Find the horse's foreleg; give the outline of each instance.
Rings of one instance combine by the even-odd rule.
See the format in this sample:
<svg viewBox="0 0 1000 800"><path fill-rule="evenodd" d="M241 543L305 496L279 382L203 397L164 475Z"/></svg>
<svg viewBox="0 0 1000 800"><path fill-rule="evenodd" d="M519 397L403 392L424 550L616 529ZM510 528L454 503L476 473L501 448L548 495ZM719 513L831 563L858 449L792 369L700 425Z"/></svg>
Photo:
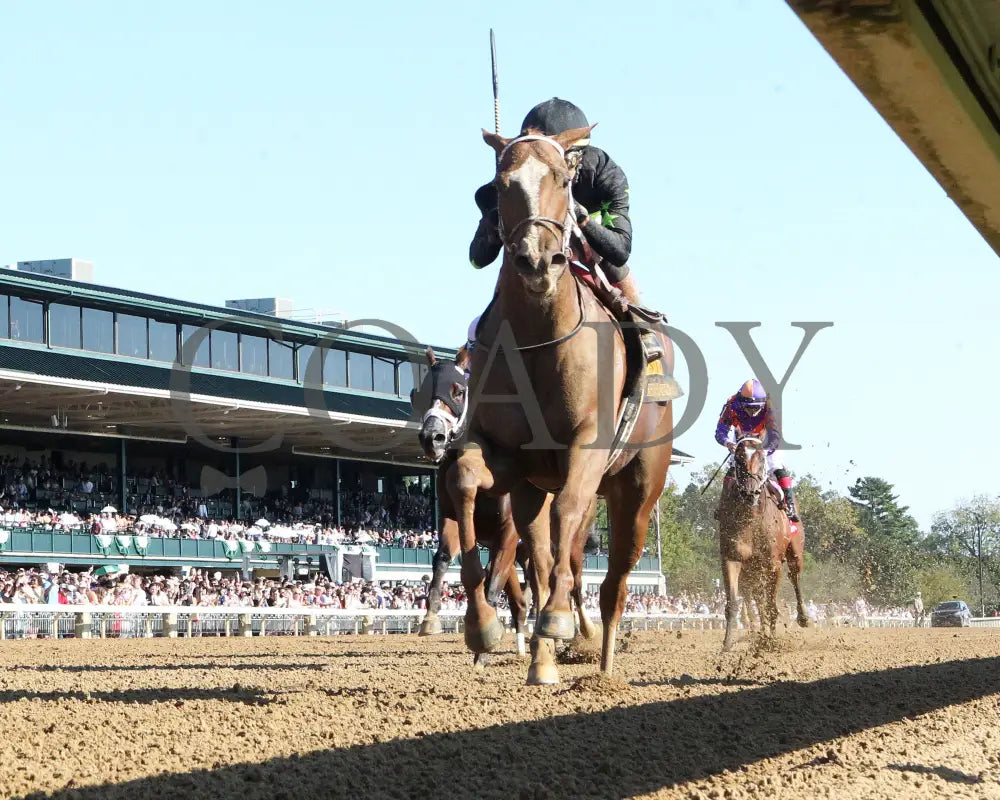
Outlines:
<svg viewBox="0 0 1000 800"><path fill-rule="evenodd" d="M573 598L576 608L581 636L588 640L594 639L598 634L598 629L587 615L584 606L582 576L584 557L584 550L587 539L587 533L595 518L597 507L597 500L596 495L591 501L590 506L574 542L571 565L574 578Z"/></svg>
<svg viewBox="0 0 1000 800"><path fill-rule="evenodd" d="M471 449L463 452L447 475L447 488L455 506L458 522L461 556L461 575L468 602L465 618L465 640L468 647L475 653L487 652L494 649L502 639L503 627L498 619L494 608L487 603L484 590L484 575L477 546L474 517L476 498L482 484L493 481L479 449Z"/></svg>
<svg viewBox="0 0 1000 800"><path fill-rule="evenodd" d="M795 541L790 541L786 553L788 563L789 577L793 587L796 599L797 623L800 627L809 627L810 621L804 607L800 583L801 573L804 567L804 554L801 547L796 547Z"/></svg>
<svg viewBox="0 0 1000 800"><path fill-rule="evenodd" d="M626 600L628 574L640 558L647 537L650 515L659 493L643 502L633 487L627 486L608 496L608 508L611 531L608 570L600 590L600 605L603 631L601 665L601 672L609 676L613 671L617 631Z"/></svg>
<svg viewBox="0 0 1000 800"><path fill-rule="evenodd" d="M778 609L777 602L779 586L781 574L780 562L768 569L766 576L763 580L764 586L762 586L768 622L768 632L771 638L776 637L776 627L778 616Z"/></svg>
<svg viewBox="0 0 1000 800"><path fill-rule="evenodd" d="M433 569L431 582L428 593L427 610L419 631L420 636L434 635L442 633L441 623L438 616L441 606L441 599L444 577L449 565L458 551L458 523L454 520L445 520L442 526L439 547L433 559Z"/></svg>
<svg viewBox="0 0 1000 800"><path fill-rule="evenodd" d="M530 561L529 579L539 619L541 610L548 598L549 579L553 563L549 526L552 496L529 484L522 484L511 491L511 505L516 528L522 540L527 543L531 554ZM537 627L530 646L531 658L527 679L529 685L558 683L559 679L554 657L554 646L552 641L539 638Z"/></svg>
<svg viewBox="0 0 1000 800"><path fill-rule="evenodd" d="M739 599L739 587L742 562L728 557L723 546L722 563L723 580L726 597L726 629L722 648L722 652L728 652L732 647L735 633L738 628L738 623L740 606Z"/></svg>
<svg viewBox="0 0 1000 800"><path fill-rule="evenodd" d="M556 562L550 581L551 593L538 620L538 634L545 637L564 640L572 639L575 634L575 624L569 601L575 584L572 562L575 541L599 485L604 466L603 451L582 449L574 445L568 455L565 484L552 504L552 526Z"/></svg>

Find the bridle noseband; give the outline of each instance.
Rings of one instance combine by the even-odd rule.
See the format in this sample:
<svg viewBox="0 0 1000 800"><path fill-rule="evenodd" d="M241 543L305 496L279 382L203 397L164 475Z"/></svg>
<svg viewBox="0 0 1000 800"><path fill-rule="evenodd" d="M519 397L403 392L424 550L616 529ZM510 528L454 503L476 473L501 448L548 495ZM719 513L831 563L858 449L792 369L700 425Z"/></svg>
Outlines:
<svg viewBox="0 0 1000 800"><path fill-rule="evenodd" d="M462 371L457 365L450 362L437 362L441 365L440 369L449 369L445 364L451 364L451 369L455 369L457 379L453 382L446 377L443 382L436 379L434 366L428 374L427 380L431 380L430 408L421 416L421 432L429 420L436 419L442 423L446 433L445 450L464 434L468 415L468 387ZM462 387L461 407L457 408L453 399L442 395L441 382L451 387L455 382Z"/></svg>

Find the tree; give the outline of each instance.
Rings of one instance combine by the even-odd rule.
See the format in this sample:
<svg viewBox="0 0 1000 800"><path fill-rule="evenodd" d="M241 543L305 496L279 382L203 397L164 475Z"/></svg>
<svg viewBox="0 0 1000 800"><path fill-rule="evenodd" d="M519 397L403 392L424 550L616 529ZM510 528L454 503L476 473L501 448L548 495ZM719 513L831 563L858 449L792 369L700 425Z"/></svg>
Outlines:
<svg viewBox="0 0 1000 800"><path fill-rule="evenodd" d="M952 560L976 571L976 593L982 607L995 605L998 594L997 587L997 577L1000 570L1000 503L985 496L977 496L935 516L930 533L923 542L926 551L931 555Z"/></svg>
<svg viewBox="0 0 1000 800"><path fill-rule="evenodd" d="M684 508L689 493L678 493L676 485L669 485L659 499L660 521L661 568L667 580L668 590L673 593L682 591L711 592L719 575L718 538L696 530L685 515ZM648 553L656 552L655 526L651 523L647 544Z"/></svg>
<svg viewBox="0 0 1000 800"><path fill-rule="evenodd" d="M709 481L719 468L719 464L710 464L698 472L694 473L690 482L681 495L676 511L679 520L686 521L697 535L710 538L717 541L718 528L715 516L721 496L724 472L720 472L710 486L705 488Z"/></svg>
<svg viewBox="0 0 1000 800"><path fill-rule="evenodd" d="M893 494L893 485L882 479L869 476L858 480L849 490L852 505L857 513L859 522L867 537L860 563L862 590L869 599L879 604L902 605L914 597L916 589L916 573L919 557L919 530L916 521L907 513L908 507L898 505L898 495Z"/></svg>
<svg viewBox="0 0 1000 800"><path fill-rule="evenodd" d="M893 485L877 477L865 477L857 480L849 490L852 504L857 512L860 525L873 537L886 536L903 543L916 544L919 534L918 526L914 518L907 513L909 507L898 505L898 495L893 494Z"/></svg>
<svg viewBox="0 0 1000 800"><path fill-rule="evenodd" d="M797 492L799 512L802 518L806 539L806 551L819 560L831 559L843 564L855 562L863 550L867 537L866 531L860 526L857 511L850 501L834 491L823 492L815 479L808 475L798 481Z"/></svg>
<svg viewBox="0 0 1000 800"><path fill-rule="evenodd" d="M965 597L970 587L969 575L964 573L958 565L947 563L939 563L930 565L920 570L917 575L917 583L921 592L925 610L929 612L938 603L958 597Z"/></svg>

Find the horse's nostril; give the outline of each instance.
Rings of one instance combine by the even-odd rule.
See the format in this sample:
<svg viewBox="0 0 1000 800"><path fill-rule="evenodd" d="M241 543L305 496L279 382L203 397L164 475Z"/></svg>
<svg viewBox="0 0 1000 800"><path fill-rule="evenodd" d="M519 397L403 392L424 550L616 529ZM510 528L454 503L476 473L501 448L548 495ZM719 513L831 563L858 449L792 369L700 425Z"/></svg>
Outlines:
<svg viewBox="0 0 1000 800"><path fill-rule="evenodd" d="M517 270L523 273L529 273L534 271L534 265L530 259L526 256L520 254L514 257L514 265Z"/></svg>
<svg viewBox="0 0 1000 800"><path fill-rule="evenodd" d="M440 433L434 434L433 440L435 444L443 444L446 438L444 434Z"/></svg>

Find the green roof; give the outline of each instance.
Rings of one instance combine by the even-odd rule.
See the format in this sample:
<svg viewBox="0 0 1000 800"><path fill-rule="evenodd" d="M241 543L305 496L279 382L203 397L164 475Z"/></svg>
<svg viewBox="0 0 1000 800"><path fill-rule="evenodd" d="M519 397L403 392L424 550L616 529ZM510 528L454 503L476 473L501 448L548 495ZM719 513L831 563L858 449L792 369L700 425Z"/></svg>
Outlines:
<svg viewBox="0 0 1000 800"><path fill-rule="evenodd" d="M287 319L254 312L173 299L138 292L14 270L0 268L0 293L12 293L22 297L33 297L155 317L162 320L202 325L208 322L226 322L226 327L259 335L281 333L281 337L307 344L323 342L327 345L375 355L398 355L422 356L427 346L416 342L402 342L396 339L358 332L353 330ZM446 358L454 357L456 349L435 346L434 350Z"/></svg>

